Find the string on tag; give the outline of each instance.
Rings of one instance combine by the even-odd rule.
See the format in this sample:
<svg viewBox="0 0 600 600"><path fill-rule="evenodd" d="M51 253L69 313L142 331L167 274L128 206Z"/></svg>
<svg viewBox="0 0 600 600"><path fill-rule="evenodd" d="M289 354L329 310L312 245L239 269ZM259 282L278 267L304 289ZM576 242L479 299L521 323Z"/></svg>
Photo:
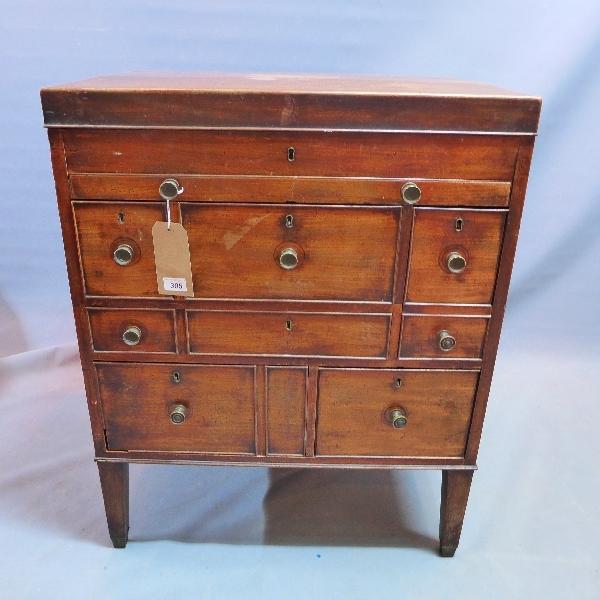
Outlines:
<svg viewBox="0 0 600 600"><path fill-rule="evenodd" d="M167 198L166 201L167 224L167 230L171 231L171 213L170 202L170 198Z"/></svg>

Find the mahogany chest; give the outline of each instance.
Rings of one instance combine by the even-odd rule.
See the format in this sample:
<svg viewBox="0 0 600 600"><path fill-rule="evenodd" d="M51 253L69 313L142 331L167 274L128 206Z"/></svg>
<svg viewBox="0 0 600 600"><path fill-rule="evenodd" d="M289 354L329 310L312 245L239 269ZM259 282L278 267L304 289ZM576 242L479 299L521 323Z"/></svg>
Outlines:
<svg viewBox="0 0 600 600"><path fill-rule="evenodd" d="M508 288L541 102L539 98L507 92L493 86L452 81L293 76L136 75L97 78L41 90L44 116L48 132L74 312L96 454L111 539L115 547L124 547L128 536L128 464L132 462L351 468L430 468L442 470L440 553L452 557L457 547L480 440ZM192 274L186 288L161 293L152 229L156 222L185 228L190 254L179 256Z"/></svg>

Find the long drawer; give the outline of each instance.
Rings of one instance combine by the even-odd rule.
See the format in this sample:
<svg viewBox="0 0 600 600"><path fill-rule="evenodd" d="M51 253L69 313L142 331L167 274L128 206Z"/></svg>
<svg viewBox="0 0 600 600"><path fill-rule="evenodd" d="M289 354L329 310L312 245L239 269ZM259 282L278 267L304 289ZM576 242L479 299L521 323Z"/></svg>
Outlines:
<svg viewBox="0 0 600 600"><path fill-rule="evenodd" d="M392 302L397 242L401 209L397 207L358 207L257 205L204 205L183 203L181 207L183 223L188 232L195 296L201 298L219 298L326 300ZM86 291L87 295L128 296L158 296L151 229L155 221L164 220L164 204L149 202L127 203L99 202L74 202L74 208ZM125 248L124 261L118 262L119 250Z"/></svg>
<svg viewBox="0 0 600 600"><path fill-rule="evenodd" d="M480 135L474 136L435 134L426 135L401 133L268 131L207 131L107 130L73 129L62 132L69 173L133 173L148 174L168 172L172 174L280 175L297 176L408 177L470 179L512 181L518 146L518 138L511 136Z"/></svg>
<svg viewBox="0 0 600 600"><path fill-rule="evenodd" d="M373 358L385 358L387 354L388 336L391 314L310 313L237 311L187 311L190 353L198 354L280 355Z"/></svg>

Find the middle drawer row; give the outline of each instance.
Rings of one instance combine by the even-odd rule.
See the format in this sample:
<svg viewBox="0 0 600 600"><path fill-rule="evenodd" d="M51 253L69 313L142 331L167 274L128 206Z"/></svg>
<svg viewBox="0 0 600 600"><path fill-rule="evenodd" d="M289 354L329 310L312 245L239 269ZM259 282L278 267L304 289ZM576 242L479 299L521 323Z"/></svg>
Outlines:
<svg viewBox="0 0 600 600"><path fill-rule="evenodd" d="M165 354L283 356L392 359L396 354L395 340L391 339L392 313L344 313L190 310L185 312L187 342L178 338L175 311L171 309L127 309L89 308L88 313L93 351ZM403 314L398 356L402 358L480 358L487 329L488 318L483 316L430 315Z"/></svg>

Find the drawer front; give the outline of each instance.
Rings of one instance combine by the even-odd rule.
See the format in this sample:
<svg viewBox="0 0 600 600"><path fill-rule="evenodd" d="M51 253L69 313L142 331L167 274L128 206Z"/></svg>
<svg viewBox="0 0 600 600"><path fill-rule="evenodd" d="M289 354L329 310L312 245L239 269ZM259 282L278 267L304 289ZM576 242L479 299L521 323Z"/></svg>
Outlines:
<svg viewBox="0 0 600 600"><path fill-rule="evenodd" d="M187 311L190 352L196 354L230 354L360 357L386 358L390 315L380 314L299 313L199 311Z"/></svg>
<svg viewBox="0 0 600 600"><path fill-rule="evenodd" d="M329 207L266 205L203 205L182 203L181 207L183 223L188 232L196 298L237 298L364 301L391 302L392 298L400 208L384 207Z"/></svg>
<svg viewBox="0 0 600 600"><path fill-rule="evenodd" d="M174 315L174 310L114 309L96 309L92 308L88 310L93 350L97 352L111 351L116 352L173 353L177 352Z"/></svg>
<svg viewBox="0 0 600 600"><path fill-rule="evenodd" d="M115 130L72 129L63 131L67 165L70 173L130 173L151 174L168 172L172 176L181 174L317 176L394 177L418 176L424 178L440 178L512 181L519 139L514 136L380 133L336 132L279 132Z"/></svg>
<svg viewBox="0 0 600 600"><path fill-rule="evenodd" d="M512 184L504 181L472 181L444 179L436 180L377 178L282 176L177 175L177 180L183 189L179 201L229 202L249 202L258 199L262 202L281 203L282 198L299 203L330 204L402 204L402 188L409 182L416 183L421 191L418 206L507 207ZM75 174L70 177L71 192L72 198L96 200L123 200L160 201L159 186L171 173L157 174Z"/></svg>
<svg viewBox="0 0 600 600"><path fill-rule="evenodd" d="M478 373L470 371L436 371L356 369L352 370L322 369L319 374L318 397L317 454L323 456L386 456L409 457L461 457L464 453Z"/></svg>
<svg viewBox="0 0 600 600"><path fill-rule="evenodd" d="M108 449L237 454L255 454L255 367L239 367L223 366L95 363L105 424Z"/></svg>
<svg viewBox="0 0 600 600"><path fill-rule="evenodd" d="M266 374L266 385L267 409L266 413L267 433L267 455L291 455L300 456L304 455L305 435L305 418L308 368L304 367L267 367Z"/></svg>
<svg viewBox="0 0 600 600"><path fill-rule="evenodd" d="M425 209L415 209L407 292L407 300L412 302L451 303L491 303L493 295L506 213L501 210L461 210Z"/></svg>
<svg viewBox="0 0 600 600"><path fill-rule="evenodd" d="M74 203L74 210L86 295L133 296L158 296L152 234L152 227L155 222L165 220L164 203ZM115 259L115 251L122 263L132 257L126 264L118 264Z"/></svg>
<svg viewBox="0 0 600 600"><path fill-rule="evenodd" d="M481 357L488 321L486 317L462 317L451 315L403 315L399 357L404 358L469 358L476 359Z"/></svg>

